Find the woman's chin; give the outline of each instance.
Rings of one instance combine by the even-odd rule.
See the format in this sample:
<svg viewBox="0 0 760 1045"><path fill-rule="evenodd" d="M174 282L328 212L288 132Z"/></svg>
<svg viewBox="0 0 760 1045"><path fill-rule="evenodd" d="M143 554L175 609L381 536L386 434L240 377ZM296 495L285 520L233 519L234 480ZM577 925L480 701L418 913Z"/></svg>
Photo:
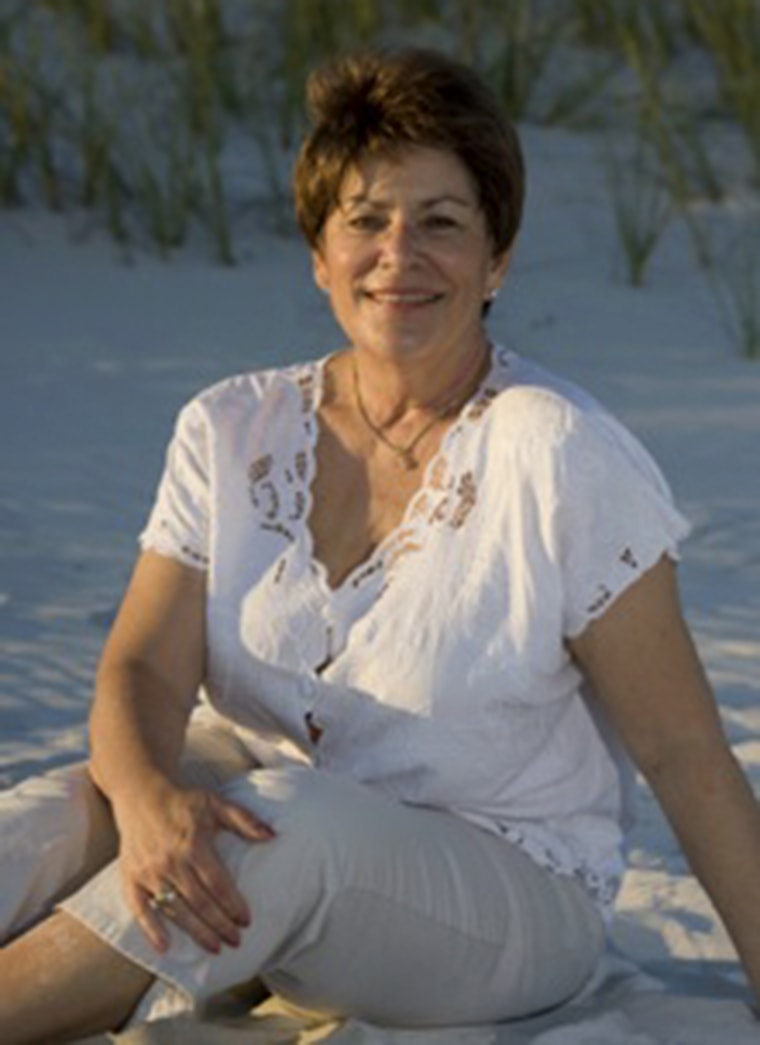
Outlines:
<svg viewBox="0 0 760 1045"><path fill-rule="evenodd" d="M365 348L377 354L394 356L427 355L450 340L441 324L426 321L420 317L391 317L388 321L381 324L374 324L371 329L357 330L352 342L359 348Z"/></svg>

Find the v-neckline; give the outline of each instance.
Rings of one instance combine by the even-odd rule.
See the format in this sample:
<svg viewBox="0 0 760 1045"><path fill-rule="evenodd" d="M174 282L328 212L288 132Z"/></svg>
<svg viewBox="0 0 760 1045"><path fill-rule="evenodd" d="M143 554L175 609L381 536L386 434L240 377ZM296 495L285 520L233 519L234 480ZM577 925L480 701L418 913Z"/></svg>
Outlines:
<svg viewBox="0 0 760 1045"><path fill-rule="evenodd" d="M494 385L494 375L502 362L501 353L495 345L489 344L490 358L489 365L478 385L461 409L459 415L442 436L439 447L424 467L420 484L408 500L400 519L363 559L354 564L336 585L331 582L326 564L316 555L314 537L309 523L313 506L313 490L317 469L316 450L320 432L319 411L324 395L326 369L330 361L337 356L338 352L332 352L313 363L314 386L308 407L303 411L304 451L306 457L305 484L306 503L300 522L300 528L305 554L312 572L328 598L339 599L360 587L366 579L375 576L384 579L386 559L395 545L407 535L416 532L423 514L416 509L423 500L431 496L434 490L433 478L450 452L452 444L463 432L471 420L476 419L483 411L475 409L482 404L486 405L498 390Z"/></svg>

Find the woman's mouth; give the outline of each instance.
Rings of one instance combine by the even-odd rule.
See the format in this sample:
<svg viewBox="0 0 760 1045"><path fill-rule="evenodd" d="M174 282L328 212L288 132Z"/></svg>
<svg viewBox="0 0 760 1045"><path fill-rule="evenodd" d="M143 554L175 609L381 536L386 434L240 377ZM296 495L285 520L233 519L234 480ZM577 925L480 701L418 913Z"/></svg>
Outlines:
<svg viewBox="0 0 760 1045"><path fill-rule="evenodd" d="M365 294L373 301L379 304L400 307L408 306L409 307L425 305L437 302L443 297L442 293L420 290L378 290L376 291L366 291Z"/></svg>

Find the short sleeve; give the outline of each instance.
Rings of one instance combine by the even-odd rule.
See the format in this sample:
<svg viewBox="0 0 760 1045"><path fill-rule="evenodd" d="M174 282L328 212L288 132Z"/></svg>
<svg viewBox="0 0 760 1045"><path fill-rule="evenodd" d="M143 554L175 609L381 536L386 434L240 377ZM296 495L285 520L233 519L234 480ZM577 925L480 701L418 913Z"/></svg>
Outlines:
<svg viewBox="0 0 760 1045"><path fill-rule="evenodd" d="M579 635L590 621L602 615L616 598L665 554L677 560L679 542L689 533L690 526L676 508L667 482L649 454L632 434L607 413L574 410L569 433L560 450L558 504L559 533L563 598L563 633L570 638Z"/></svg>
<svg viewBox="0 0 760 1045"><path fill-rule="evenodd" d="M141 549L157 552L199 569L205 569L209 563L209 522L210 500L208 429L206 417L197 401L193 401L179 413L172 440L167 451L165 465L153 507L146 526L139 538Z"/></svg>

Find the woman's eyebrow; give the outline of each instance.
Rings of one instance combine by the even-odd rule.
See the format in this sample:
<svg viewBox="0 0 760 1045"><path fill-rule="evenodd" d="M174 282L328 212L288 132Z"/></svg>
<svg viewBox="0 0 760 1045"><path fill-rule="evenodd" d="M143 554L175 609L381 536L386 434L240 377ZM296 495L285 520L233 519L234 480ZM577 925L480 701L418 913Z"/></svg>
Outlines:
<svg viewBox="0 0 760 1045"><path fill-rule="evenodd" d="M433 207L442 203L449 203L468 208L475 206L474 201L451 194L444 194L421 201L421 207Z"/></svg>
<svg viewBox="0 0 760 1045"><path fill-rule="evenodd" d="M453 194L446 193L431 198L420 200L418 204L419 208L431 208L442 203L449 203L472 209L475 205L473 201ZM342 207L347 207L367 204L379 208L387 208L393 205L390 201L380 198L373 198L368 192L357 192L345 198L342 202Z"/></svg>

